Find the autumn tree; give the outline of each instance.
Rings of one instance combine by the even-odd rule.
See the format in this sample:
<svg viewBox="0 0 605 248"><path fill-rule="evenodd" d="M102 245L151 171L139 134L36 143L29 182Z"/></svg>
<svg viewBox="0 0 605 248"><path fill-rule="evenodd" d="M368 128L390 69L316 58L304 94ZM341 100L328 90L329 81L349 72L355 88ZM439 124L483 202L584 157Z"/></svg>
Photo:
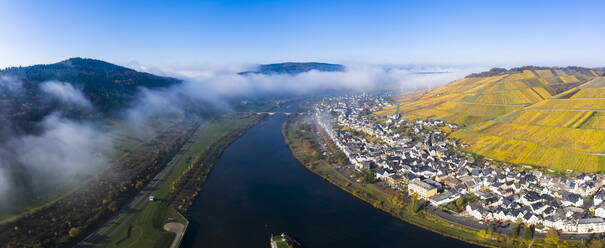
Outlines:
<svg viewBox="0 0 605 248"><path fill-rule="evenodd" d="M366 183L372 183L375 181L376 177L375 173L373 170L369 169L363 169L361 172L361 177L363 182Z"/></svg>
<svg viewBox="0 0 605 248"><path fill-rule="evenodd" d="M80 230L76 227L72 227L69 231L68 233L71 238L75 238L80 232Z"/></svg>
<svg viewBox="0 0 605 248"><path fill-rule="evenodd" d="M456 202L455 202L458 209L460 212L463 209L464 205L464 199L461 197L457 199Z"/></svg>
<svg viewBox="0 0 605 248"><path fill-rule="evenodd" d="M517 238L519 234L519 231L520 225L518 224L513 228L511 236L514 240L515 239Z"/></svg>
<svg viewBox="0 0 605 248"><path fill-rule="evenodd" d="M397 195L394 195L391 200L391 203L396 206L400 206L401 204Z"/></svg>
<svg viewBox="0 0 605 248"><path fill-rule="evenodd" d="M414 193L412 197L412 203L409 209L411 213L416 213L419 209L419 202L417 193Z"/></svg>
<svg viewBox="0 0 605 248"><path fill-rule="evenodd" d="M588 243L588 247L591 248L600 248L604 247L604 245L602 241L598 239L594 238Z"/></svg>
<svg viewBox="0 0 605 248"><path fill-rule="evenodd" d="M525 226L524 231L524 239L529 241L530 240L533 238L533 232L532 227L528 226Z"/></svg>
<svg viewBox="0 0 605 248"><path fill-rule="evenodd" d="M560 239L559 234L556 229L552 228L550 228L546 234L545 241L545 242L555 244L557 244L559 240Z"/></svg>

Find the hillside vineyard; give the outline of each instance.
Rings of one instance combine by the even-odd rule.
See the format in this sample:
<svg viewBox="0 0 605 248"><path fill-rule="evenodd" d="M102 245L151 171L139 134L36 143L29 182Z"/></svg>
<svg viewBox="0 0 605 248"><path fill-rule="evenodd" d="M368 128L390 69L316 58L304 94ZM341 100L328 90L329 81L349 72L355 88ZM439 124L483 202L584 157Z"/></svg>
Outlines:
<svg viewBox="0 0 605 248"><path fill-rule="evenodd" d="M541 166L557 170L571 169L584 172L597 172L605 170L605 88L605 81L598 71L574 67L562 68L545 68L525 67L506 70L501 72L474 74L436 89L413 94L400 99L400 112L405 119L435 119L463 125L464 128L451 134L450 138L455 138L468 145L468 151L506 162ZM377 113L382 114L394 113L396 105Z"/></svg>

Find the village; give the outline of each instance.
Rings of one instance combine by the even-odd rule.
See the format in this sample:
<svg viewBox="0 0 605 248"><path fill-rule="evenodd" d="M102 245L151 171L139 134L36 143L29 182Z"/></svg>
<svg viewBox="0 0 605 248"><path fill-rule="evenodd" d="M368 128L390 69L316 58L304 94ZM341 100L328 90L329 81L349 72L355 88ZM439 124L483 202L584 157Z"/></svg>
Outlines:
<svg viewBox="0 0 605 248"><path fill-rule="evenodd" d="M377 179L394 189L414 195L437 208L441 208L453 204L462 205L460 210L451 214L473 220L481 224L489 222L517 222L532 226L539 232L546 232L550 229L555 229L562 233L576 234L597 233L605 232L605 189L603 185L603 174L581 174L574 176L557 175L526 166L519 165L497 166L495 162L488 159L479 160L462 151L463 145L452 139L447 138L447 132L458 129L458 125L437 120L405 120L401 118L398 107L396 112L381 119L371 114L391 104L385 97L360 95L327 97L313 106L313 115L317 123L333 143L346 157L348 161L347 165L358 172L372 171ZM467 202L460 199L473 199Z"/></svg>

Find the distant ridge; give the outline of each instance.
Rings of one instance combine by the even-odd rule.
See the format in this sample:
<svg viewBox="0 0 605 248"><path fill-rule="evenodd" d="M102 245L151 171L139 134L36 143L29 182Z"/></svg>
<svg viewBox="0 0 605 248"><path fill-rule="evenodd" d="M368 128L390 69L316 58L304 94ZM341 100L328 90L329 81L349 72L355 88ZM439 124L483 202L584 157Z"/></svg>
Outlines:
<svg viewBox="0 0 605 248"><path fill-rule="evenodd" d="M285 62L287 63L268 64L264 65L260 65L256 71L246 71L238 73L239 75L258 74L290 74L292 75L307 72L313 70L321 71L326 72L345 71L345 66L339 64L335 64L312 62Z"/></svg>

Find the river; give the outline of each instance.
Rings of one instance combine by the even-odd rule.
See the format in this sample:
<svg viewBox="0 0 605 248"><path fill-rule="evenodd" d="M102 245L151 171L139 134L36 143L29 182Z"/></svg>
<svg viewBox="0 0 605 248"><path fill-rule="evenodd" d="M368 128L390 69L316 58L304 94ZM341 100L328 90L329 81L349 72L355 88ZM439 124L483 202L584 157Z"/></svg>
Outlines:
<svg viewBox="0 0 605 248"><path fill-rule="evenodd" d="M352 196L307 170L293 157L285 143L281 131L285 115L274 115L266 118L246 132L243 136L228 147L217 162L190 209L187 216L191 222L181 247L234 247L241 248L268 247L270 235L285 232L301 242L304 247L475 247L467 243L440 235L414 226L393 217ZM293 106L287 106L286 110L292 110Z"/></svg>

